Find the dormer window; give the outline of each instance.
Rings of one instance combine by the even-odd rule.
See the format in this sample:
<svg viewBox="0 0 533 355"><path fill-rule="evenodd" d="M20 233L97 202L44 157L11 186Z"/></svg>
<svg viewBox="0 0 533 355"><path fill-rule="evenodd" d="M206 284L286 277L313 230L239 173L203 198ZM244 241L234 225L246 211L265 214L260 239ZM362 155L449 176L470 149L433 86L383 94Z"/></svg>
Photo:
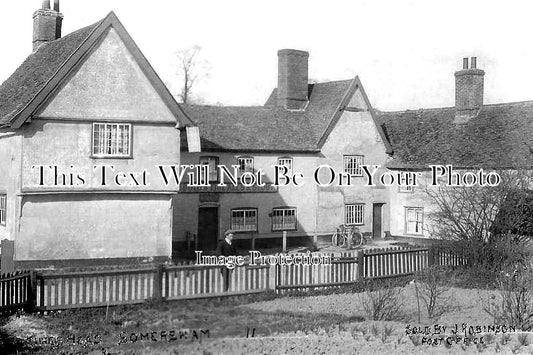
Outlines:
<svg viewBox="0 0 533 355"><path fill-rule="evenodd" d="M285 166L287 169L287 175L290 176L292 175L293 165L293 159L290 157L280 157L279 159L278 157L277 165L280 166Z"/></svg>
<svg viewBox="0 0 533 355"><path fill-rule="evenodd" d="M254 161L253 157L239 157L238 159L239 173L241 175L248 172L254 173Z"/></svg>
<svg viewBox="0 0 533 355"><path fill-rule="evenodd" d="M93 136L92 153L94 157L131 157L131 124L117 123L93 123Z"/></svg>
<svg viewBox="0 0 533 355"><path fill-rule="evenodd" d="M364 156L362 155L344 155L344 159L343 163L344 167L344 172L349 174L353 176L362 176L363 174L361 166L362 165L364 164Z"/></svg>

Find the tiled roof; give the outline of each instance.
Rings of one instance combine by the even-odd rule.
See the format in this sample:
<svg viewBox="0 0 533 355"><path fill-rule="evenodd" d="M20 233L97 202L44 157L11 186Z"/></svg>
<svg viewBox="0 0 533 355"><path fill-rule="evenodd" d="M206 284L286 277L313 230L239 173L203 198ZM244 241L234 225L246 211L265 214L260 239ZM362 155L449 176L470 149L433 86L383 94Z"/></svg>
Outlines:
<svg viewBox="0 0 533 355"><path fill-rule="evenodd" d="M113 27L118 33L126 46L162 99L177 119L181 126L195 125L184 113L161 80L113 12L110 12L104 19L90 26L81 29L59 39L43 44L23 62L19 68L0 86L0 127L8 127L15 129L28 120L53 92L53 91L83 59L108 28Z"/></svg>
<svg viewBox="0 0 533 355"><path fill-rule="evenodd" d="M467 124L454 124L455 108L447 108L431 109L396 112L378 112L378 117L394 151L392 161L387 165L391 168L427 168L428 165L451 164L458 167L515 168L530 168L533 164L533 101L524 102L497 104L483 106L478 116L470 118Z"/></svg>
<svg viewBox="0 0 533 355"><path fill-rule="evenodd" d="M303 111L291 111L276 106L277 89L274 89L264 106L238 107L181 105L189 117L199 125L202 142L202 150L290 151L311 152L319 151L318 142L337 110L354 80L343 80L309 85L309 103ZM182 144L187 143L182 139Z"/></svg>
<svg viewBox="0 0 533 355"><path fill-rule="evenodd" d="M101 21L92 25L85 27L57 40L41 45L38 50L28 56L27 58L18 68L0 87L0 126L11 122L22 109L33 100L39 92L54 75L65 62L88 37Z"/></svg>
<svg viewBox="0 0 533 355"><path fill-rule="evenodd" d="M182 105L182 107L189 117L197 123L200 129L202 150L259 150L316 151L316 139L308 118L304 112L291 112L282 108L260 107L237 107Z"/></svg>
<svg viewBox="0 0 533 355"><path fill-rule="evenodd" d="M341 81L335 81L312 84L309 85L309 103L305 110L306 115L318 140L321 137L328 125L331 119L333 114L352 84L354 80L343 80ZM277 89L274 89L264 106L275 106L277 98Z"/></svg>

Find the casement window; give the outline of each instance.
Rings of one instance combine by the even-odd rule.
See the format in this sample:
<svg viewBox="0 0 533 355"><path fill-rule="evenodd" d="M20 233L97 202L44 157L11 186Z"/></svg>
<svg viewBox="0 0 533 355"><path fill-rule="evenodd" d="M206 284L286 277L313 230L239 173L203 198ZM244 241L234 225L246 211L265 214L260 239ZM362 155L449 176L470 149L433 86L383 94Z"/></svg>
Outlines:
<svg viewBox="0 0 533 355"><path fill-rule="evenodd" d="M399 191L402 192L412 192L414 191L414 187L413 185L403 186L405 185L400 185L398 188Z"/></svg>
<svg viewBox="0 0 533 355"><path fill-rule="evenodd" d="M238 209L233 209L231 212L231 229L235 231L257 231L257 209L253 208L242 208Z"/></svg>
<svg viewBox="0 0 533 355"><path fill-rule="evenodd" d="M363 172L361 167L364 163L364 156L362 155L346 155L345 154L343 163L344 167L344 172L349 174L353 176L362 176Z"/></svg>
<svg viewBox="0 0 533 355"><path fill-rule="evenodd" d="M277 165L279 166L283 166L287 167L287 175L290 176L292 175L293 163L293 159L290 157L280 157L279 159L278 157Z"/></svg>
<svg viewBox="0 0 533 355"><path fill-rule="evenodd" d="M421 235L423 234L423 208L415 207L405 207L405 218L406 234Z"/></svg>
<svg viewBox="0 0 533 355"><path fill-rule="evenodd" d="M115 123L93 123L93 141L92 152L94 157L127 157L131 156L131 124Z"/></svg>
<svg viewBox="0 0 533 355"><path fill-rule="evenodd" d="M7 201L7 196L5 195L0 195L0 225L6 225L6 219Z"/></svg>
<svg viewBox="0 0 533 355"><path fill-rule="evenodd" d="M292 230L296 230L297 228L296 208L290 207L281 207L272 209L272 230L275 231Z"/></svg>
<svg viewBox="0 0 533 355"><path fill-rule="evenodd" d="M202 156L199 160L199 164L202 165L206 165L209 167L209 171L208 182L210 183L214 183L218 182L218 170L219 158L215 156ZM202 174L201 179L202 184L205 180L205 177Z"/></svg>
<svg viewBox="0 0 533 355"><path fill-rule="evenodd" d="M409 186L399 186L399 192L409 193L414 191L413 188L415 188L411 185Z"/></svg>
<svg viewBox="0 0 533 355"><path fill-rule="evenodd" d="M254 161L253 157L239 157L237 161L239 168L239 174L243 174L247 172L249 172L253 173L254 171Z"/></svg>
<svg viewBox="0 0 533 355"><path fill-rule="evenodd" d="M413 179L410 174L404 173L403 173L400 178L399 192L404 192L408 193L414 191L413 180Z"/></svg>
<svg viewBox="0 0 533 355"><path fill-rule="evenodd" d="M345 207L345 224L348 225L360 225L364 224L364 204L346 204Z"/></svg>

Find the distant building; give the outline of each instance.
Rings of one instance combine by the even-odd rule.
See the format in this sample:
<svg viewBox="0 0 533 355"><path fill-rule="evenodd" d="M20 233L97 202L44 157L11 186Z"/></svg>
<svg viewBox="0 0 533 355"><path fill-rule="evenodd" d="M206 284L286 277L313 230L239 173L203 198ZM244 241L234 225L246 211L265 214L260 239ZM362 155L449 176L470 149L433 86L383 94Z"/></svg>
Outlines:
<svg viewBox="0 0 533 355"><path fill-rule="evenodd" d="M15 240L14 259L18 266L40 266L83 263L96 259L99 263L126 260L168 260L171 255L172 221L172 198L176 188L168 187L153 178L149 187L143 184L141 173L146 169L148 174L156 174L155 164L180 164L180 130L193 123L180 108L115 15L111 13L97 23L61 37L62 15L56 0L52 9L49 1L43 1L43 8L34 12L33 52L0 87L0 238ZM102 165L107 166L106 182L102 182Z"/></svg>
<svg viewBox="0 0 533 355"><path fill-rule="evenodd" d="M494 170L523 169L531 169L533 159L533 101L495 104L486 105L483 101L484 78L485 72L477 68L477 58L463 58L463 69L455 73L455 107L413 110L397 112L379 112L378 117L392 146L393 160L386 165L392 171L418 171L428 175L428 165L452 165L456 172L475 171L482 169L487 172ZM392 189L390 199L391 218L390 229L393 235L420 237L430 237L431 226L427 216L437 208L425 193L426 179L422 179L422 186L408 190Z"/></svg>

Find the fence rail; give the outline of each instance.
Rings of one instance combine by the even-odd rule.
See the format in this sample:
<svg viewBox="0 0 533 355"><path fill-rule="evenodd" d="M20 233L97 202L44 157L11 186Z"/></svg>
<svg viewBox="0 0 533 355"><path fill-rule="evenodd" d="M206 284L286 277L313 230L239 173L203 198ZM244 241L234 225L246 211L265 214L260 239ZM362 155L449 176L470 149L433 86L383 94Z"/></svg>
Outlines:
<svg viewBox="0 0 533 355"><path fill-rule="evenodd" d="M165 266L137 269L52 273L38 273L34 271L18 272L5 274L0 277L0 313L22 308L40 311L141 303L151 299L158 300L178 300L259 293L271 290L281 293L293 290L305 291L317 288L337 287L366 279L374 279L409 275L432 265L463 265L467 261L449 251L436 249L431 248L396 248L360 250L355 253L329 254L330 263L323 263L329 258L321 258L321 262L314 263L312 258L306 264L262 265L251 265L237 266L225 276L222 266L190 265Z"/></svg>
<svg viewBox="0 0 533 355"><path fill-rule="evenodd" d="M229 272L229 284L226 289L225 281L220 266L205 266L191 265L189 266L176 266L165 268L163 277L164 289L162 296L168 300L200 298L222 296L230 294L235 295L263 292L268 290L270 282L270 266L252 266L248 265L237 267L232 271Z"/></svg>
<svg viewBox="0 0 533 355"><path fill-rule="evenodd" d="M408 249L390 248L384 249L371 249L364 252L363 273L363 277L370 279L386 278L396 276L410 275L427 267L431 263L429 259L430 248L412 248Z"/></svg>
<svg viewBox="0 0 533 355"><path fill-rule="evenodd" d="M130 304L140 303L154 296L154 279L155 269L134 269L132 270L98 271L52 274L42 275L37 276L37 295L36 304L38 310L47 310L105 306L109 305Z"/></svg>
<svg viewBox="0 0 533 355"><path fill-rule="evenodd" d="M415 248L411 247L407 248L394 247L390 248L359 250L355 256L350 253L343 253L339 256L332 256L331 265L276 265L276 277L275 288L280 292L287 290L307 290L317 288L324 288L348 284L367 279L376 279L396 277L411 275L432 265L455 266L466 264L466 260L454 254L450 251L429 247Z"/></svg>
<svg viewBox="0 0 533 355"><path fill-rule="evenodd" d="M16 272L2 274L0 277L0 312L2 313L17 309L26 308L32 303L32 297L35 293L32 289L32 279L36 273L28 271L14 271Z"/></svg>
<svg viewBox="0 0 533 355"><path fill-rule="evenodd" d="M276 264L275 269L275 289L283 291L301 290L304 291L320 287L328 287L339 286L352 283L357 279L357 270L358 258L346 253L344 253L339 256L332 254L329 255L330 263L314 263L283 265Z"/></svg>

